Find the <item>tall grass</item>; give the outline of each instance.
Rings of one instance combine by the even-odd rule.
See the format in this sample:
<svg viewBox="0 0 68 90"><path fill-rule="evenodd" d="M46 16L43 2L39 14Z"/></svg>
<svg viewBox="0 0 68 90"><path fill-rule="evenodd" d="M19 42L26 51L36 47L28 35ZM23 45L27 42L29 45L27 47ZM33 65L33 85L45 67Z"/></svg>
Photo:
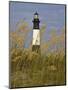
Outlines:
<svg viewBox="0 0 68 90"><path fill-rule="evenodd" d="M32 47L31 43L28 49L24 48L24 44L28 35L29 31L30 31L28 25L28 24L23 22L19 27L17 23L17 30L13 32L10 32L10 65L11 63L10 72L10 80L11 88L20 87L36 86L40 86L55 85L64 85L65 83L65 45L64 47L65 39L65 34L63 29L62 32L59 36L54 32L53 34L54 28L53 30L51 34L50 33L51 37L49 41L48 39L48 42L43 42L41 45L41 54L39 54L35 52L32 51ZM41 28L41 39L45 38L44 37L44 33L46 30L46 28L44 24ZM52 46L56 46L56 47L57 49L56 51L52 52L51 51L52 49L49 50L49 48ZM59 45L59 48L57 48L58 47Z"/></svg>
<svg viewBox="0 0 68 90"><path fill-rule="evenodd" d="M46 55L41 55L41 57L38 53L27 50L23 49L25 50L16 49L12 49L11 52L11 85L12 89L14 87L22 87L35 86L50 85L64 85L65 83L65 55L62 55L58 53L59 54L49 54L45 56Z"/></svg>

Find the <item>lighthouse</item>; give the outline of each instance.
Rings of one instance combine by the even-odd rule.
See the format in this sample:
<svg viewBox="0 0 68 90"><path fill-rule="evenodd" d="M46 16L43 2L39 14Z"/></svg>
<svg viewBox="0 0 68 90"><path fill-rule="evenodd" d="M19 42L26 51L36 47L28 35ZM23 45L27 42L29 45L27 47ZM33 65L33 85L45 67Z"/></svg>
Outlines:
<svg viewBox="0 0 68 90"><path fill-rule="evenodd" d="M40 33L39 22L40 24L39 18L39 14L37 12L34 14L33 23L33 33L32 46L32 51L34 51L38 53L40 52Z"/></svg>

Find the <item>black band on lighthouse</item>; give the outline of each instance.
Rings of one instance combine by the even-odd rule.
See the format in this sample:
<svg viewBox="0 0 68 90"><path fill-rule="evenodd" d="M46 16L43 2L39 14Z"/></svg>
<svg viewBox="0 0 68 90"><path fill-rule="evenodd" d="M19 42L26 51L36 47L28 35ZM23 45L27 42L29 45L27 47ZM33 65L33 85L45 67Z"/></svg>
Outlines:
<svg viewBox="0 0 68 90"><path fill-rule="evenodd" d="M39 23L40 23L39 19L34 19L33 22L33 29L39 29Z"/></svg>

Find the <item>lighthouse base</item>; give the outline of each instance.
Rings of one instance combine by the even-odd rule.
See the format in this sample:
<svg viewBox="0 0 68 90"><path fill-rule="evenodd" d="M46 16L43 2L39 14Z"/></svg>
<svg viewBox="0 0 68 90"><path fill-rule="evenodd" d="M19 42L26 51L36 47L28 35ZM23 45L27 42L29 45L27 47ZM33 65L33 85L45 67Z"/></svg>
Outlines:
<svg viewBox="0 0 68 90"><path fill-rule="evenodd" d="M32 47L32 51L34 51L38 53L40 53L40 45L33 45Z"/></svg>

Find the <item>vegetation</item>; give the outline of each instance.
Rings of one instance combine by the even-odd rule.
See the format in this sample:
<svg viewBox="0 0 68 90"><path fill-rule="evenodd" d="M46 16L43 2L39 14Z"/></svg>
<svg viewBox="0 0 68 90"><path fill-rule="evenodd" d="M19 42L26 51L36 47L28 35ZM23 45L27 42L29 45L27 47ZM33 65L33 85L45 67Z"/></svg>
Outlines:
<svg viewBox="0 0 68 90"><path fill-rule="evenodd" d="M19 27L17 23L17 25L18 27L16 31L12 32L10 32L10 60L10 78L11 88L20 87L37 86L55 85L64 85L65 83L65 53L64 49L65 51L64 45L61 44L64 44L64 33L61 33L58 37L55 32L51 32L51 40L45 43L44 41L41 45L41 54L39 54L35 52L33 52L31 48L32 48L30 43L30 45L29 48L25 48L24 45L27 38L28 34L31 30L29 30L28 24L23 21L23 23L19 24ZM45 28L43 24L41 28L43 30L42 34L41 38L45 37L44 36ZM56 46L56 50L53 51L51 48L52 46ZM58 49L58 45L60 46ZM53 31L55 31L54 28ZM64 31L63 29L62 31Z"/></svg>

